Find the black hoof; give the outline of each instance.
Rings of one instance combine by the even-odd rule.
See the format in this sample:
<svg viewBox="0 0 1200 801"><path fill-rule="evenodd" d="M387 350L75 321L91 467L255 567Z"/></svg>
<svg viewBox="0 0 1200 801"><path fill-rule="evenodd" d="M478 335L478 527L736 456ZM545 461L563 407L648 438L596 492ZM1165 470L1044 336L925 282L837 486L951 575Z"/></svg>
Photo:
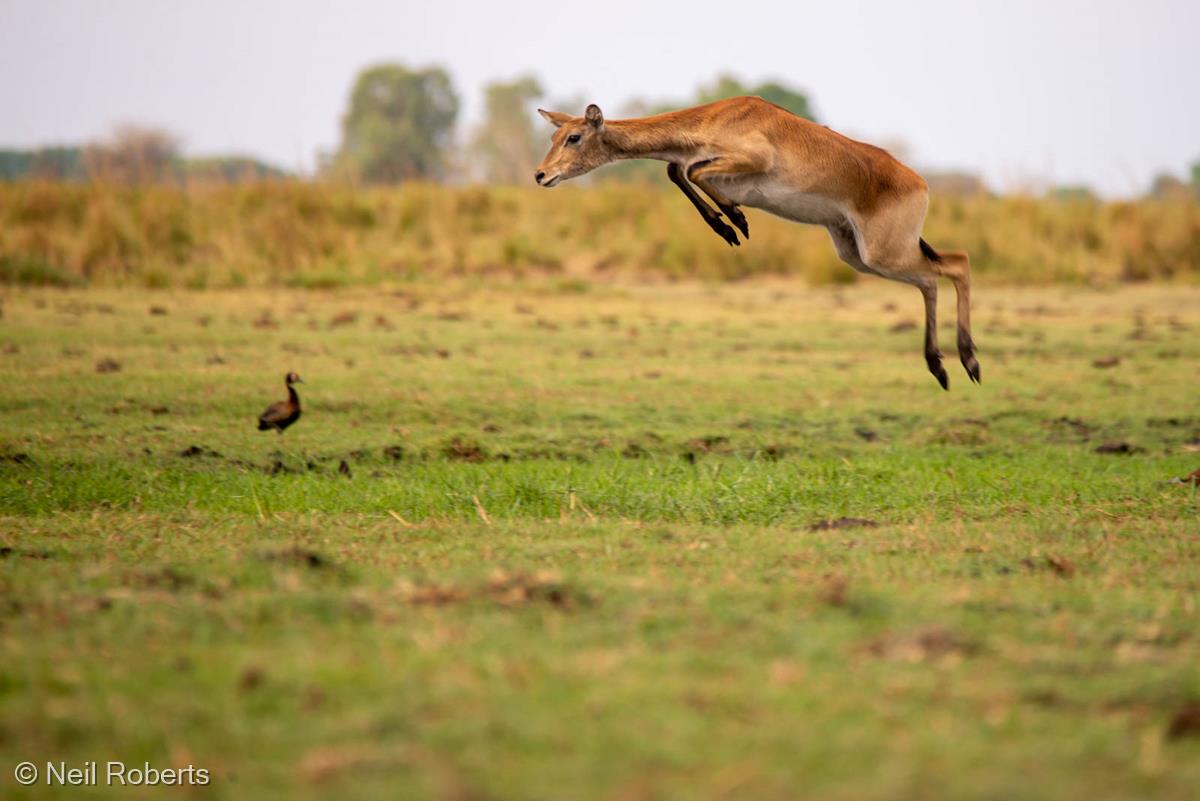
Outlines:
<svg viewBox="0 0 1200 801"><path fill-rule="evenodd" d="M949 387L948 375L942 363L940 354L926 354L927 366L932 375L936 378L943 389L948 391Z"/></svg>
<svg viewBox="0 0 1200 801"><path fill-rule="evenodd" d="M960 360L971 380L977 384L981 382L980 373L980 367L975 355L975 346L969 333L960 332L958 339L958 352Z"/></svg>
<svg viewBox="0 0 1200 801"><path fill-rule="evenodd" d="M980 366L977 360L972 354L962 358L963 365L968 375L973 382L977 384L981 384L981 379Z"/></svg>
<svg viewBox="0 0 1200 801"><path fill-rule="evenodd" d="M735 207L723 210L728 218L737 228L747 240L750 238L748 224L745 215Z"/></svg>
<svg viewBox="0 0 1200 801"><path fill-rule="evenodd" d="M716 233L724 239L730 246L740 246L740 242L734 230L719 219L709 221L710 225Z"/></svg>

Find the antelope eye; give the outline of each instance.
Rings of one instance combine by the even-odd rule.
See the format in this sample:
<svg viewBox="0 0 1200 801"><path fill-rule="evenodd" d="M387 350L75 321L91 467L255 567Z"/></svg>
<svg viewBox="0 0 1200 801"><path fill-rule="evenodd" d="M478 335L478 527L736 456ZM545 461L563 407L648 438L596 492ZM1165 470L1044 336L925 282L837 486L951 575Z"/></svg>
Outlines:
<svg viewBox="0 0 1200 801"><path fill-rule="evenodd" d="M566 142L568 144L575 144L579 142L581 138L581 134L572 134L567 137Z"/></svg>

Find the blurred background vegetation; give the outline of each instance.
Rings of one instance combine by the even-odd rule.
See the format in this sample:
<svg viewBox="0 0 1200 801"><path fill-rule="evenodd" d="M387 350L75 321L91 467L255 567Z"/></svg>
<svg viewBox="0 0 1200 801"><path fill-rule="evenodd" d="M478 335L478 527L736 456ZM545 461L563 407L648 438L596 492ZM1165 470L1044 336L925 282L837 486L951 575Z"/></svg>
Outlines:
<svg viewBox="0 0 1200 801"><path fill-rule="evenodd" d="M449 74L438 66L415 69L395 63L371 66L360 73L351 89L337 152L322 154L317 173L301 177L240 153L185 158L175 135L152 127L123 125L104 141L31 150L0 150L0 282L69 286L90 283L201 287L260 285L329 286L397 280L428 274L563 274L574 278L623 275L730 280L765 274L794 275L816 284L854 281L857 275L836 260L824 231L754 214L748 246L732 250L708 231L668 182L661 162L618 162L551 194L531 186L530 174L547 146L550 131L533 113L537 105L580 113L586 99L547 99L536 76L524 75L486 85L482 124L464 132L457 127L460 100ZM977 277L991 281L1104 283L1200 277L1200 165L1199 161L1188 176L1159 175L1141 198L1106 202L1085 186L1064 186L1022 195L995 196L976 174L922 170L934 194L926 236L935 246L969 250ZM720 75L685 99L634 99L608 116L640 116L732 96L759 95L809 119L821 122L805 92L776 81L749 86L730 75ZM905 161L903 142L880 142Z"/></svg>

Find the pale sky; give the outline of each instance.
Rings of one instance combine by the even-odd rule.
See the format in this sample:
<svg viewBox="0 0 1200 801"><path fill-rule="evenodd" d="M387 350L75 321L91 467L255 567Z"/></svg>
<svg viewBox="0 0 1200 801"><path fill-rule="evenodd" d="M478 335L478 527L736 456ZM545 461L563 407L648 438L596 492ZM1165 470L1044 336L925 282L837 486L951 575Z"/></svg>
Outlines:
<svg viewBox="0 0 1200 801"><path fill-rule="evenodd" d="M727 70L750 82L773 78L807 90L822 121L836 129L877 143L905 142L914 165L936 169L961 168L981 172L995 189L1041 187L1047 182L1088 184L1112 196L1142 191L1159 170L1182 174L1200 155L1200 0L985 0L871 0L688 2L544 0L339 0L0 0L0 147L26 147L101 138L120 122L160 125L178 134L187 153L247 152L291 169L312 170L318 149L334 149L349 89L358 69L380 60L447 67L463 102L462 125L477 122L485 82L532 71L553 97L576 97L600 104L611 117L630 98L687 99L698 85Z"/></svg>

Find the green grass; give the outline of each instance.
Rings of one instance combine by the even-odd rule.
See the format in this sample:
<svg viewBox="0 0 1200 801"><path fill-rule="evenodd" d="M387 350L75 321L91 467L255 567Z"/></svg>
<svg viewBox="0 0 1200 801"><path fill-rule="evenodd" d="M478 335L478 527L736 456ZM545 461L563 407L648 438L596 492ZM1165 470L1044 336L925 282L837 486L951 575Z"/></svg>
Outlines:
<svg viewBox="0 0 1200 801"><path fill-rule="evenodd" d="M223 293L8 289L4 298L0 385L0 792L5 798L76 797L74 788L16 787L10 772L20 760L204 766L214 774L206 798L698 799L1192 799L1200 782L1200 738L1167 736L1172 716L1200 695L1200 496L1168 479L1200 467L1198 289L1141 287L1118 291L978 289L975 319L985 384L973 387L952 357L953 328L942 328L953 391L944 394L923 367L919 330L891 330L921 315L917 293L879 284L813 292L783 281L727 286L624 286L567 281L407 283L394 289ZM305 416L283 436L254 431L255 415L282 393L285 372L299 371ZM865 517L877 526L813 529L816 522ZM99 787L92 797L128 798L129 789ZM176 797L188 790L158 787L142 795ZM1097 453L1117 441L1134 453Z"/></svg>

